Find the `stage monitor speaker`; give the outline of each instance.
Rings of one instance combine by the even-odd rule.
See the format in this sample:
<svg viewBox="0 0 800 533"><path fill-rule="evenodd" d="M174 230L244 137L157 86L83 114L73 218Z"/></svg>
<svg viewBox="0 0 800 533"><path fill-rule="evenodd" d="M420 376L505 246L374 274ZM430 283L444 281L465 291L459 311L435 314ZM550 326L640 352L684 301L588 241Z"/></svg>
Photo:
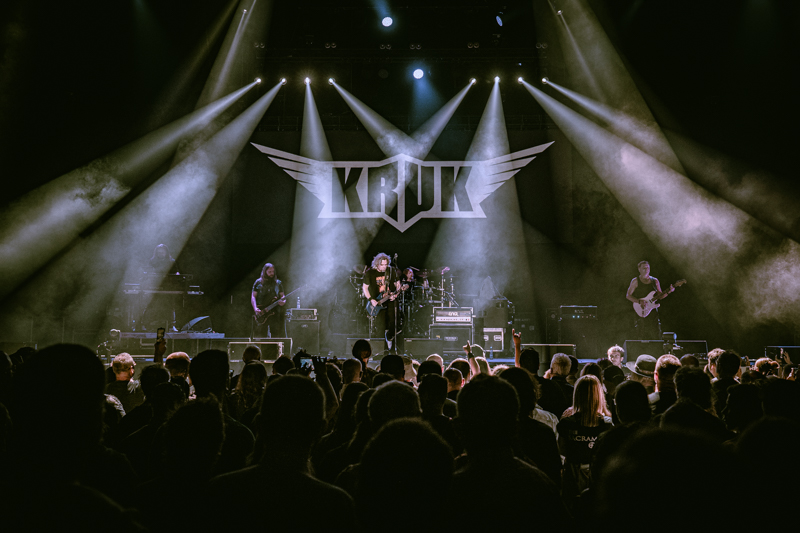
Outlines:
<svg viewBox="0 0 800 533"><path fill-rule="evenodd" d="M292 338L294 350L304 349L309 355L318 355L320 351L319 333L320 325L319 321L301 321L293 320L288 322L288 335Z"/></svg>
<svg viewBox="0 0 800 533"><path fill-rule="evenodd" d="M631 362L635 362L638 357L643 354L650 355L657 359L665 353L663 340L626 340L623 344L623 348L625 352L624 363Z"/></svg>
<svg viewBox="0 0 800 533"><path fill-rule="evenodd" d="M539 366L538 375L543 376L550 366L550 362L553 356L558 353L562 353L566 355L575 355L576 347L574 344L525 344L521 344L521 349L531 348L537 351L539 355Z"/></svg>
<svg viewBox="0 0 800 533"><path fill-rule="evenodd" d="M266 339L256 339L252 341L236 342L229 342L227 348L229 361L234 362L241 361L244 350L247 346L252 345L258 346L261 350L262 354L261 361L273 361L282 355L292 357L292 338L268 338Z"/></svg>
<svg viewBox="0 0 800 533"><path fill-rule="evenodd" d="M699 359L707 359L708 349L708 345L706 340L676 340L675 343L679 348L678 350L674 350L673 354L679 357L686 354L690 354L694 355Z"/></svg>
<svg viewBox="0 0 800 533"><path fill-rule="evenodd" d="M404 341L405 352L418 359L427 357L432 354L437 354L442 355L442 341L437 339L413 338L406 338Z"/></svg>
<svg viewBox="0 0 800 533"><path fill-rule="evenodd" d="M383 353L386 349L386 343L384 338L370 338L369 341L372 351L372 356L373 358ZM347 338L346 347L344 354L344 358L352 358L352 347L360 338Z"/></svg>

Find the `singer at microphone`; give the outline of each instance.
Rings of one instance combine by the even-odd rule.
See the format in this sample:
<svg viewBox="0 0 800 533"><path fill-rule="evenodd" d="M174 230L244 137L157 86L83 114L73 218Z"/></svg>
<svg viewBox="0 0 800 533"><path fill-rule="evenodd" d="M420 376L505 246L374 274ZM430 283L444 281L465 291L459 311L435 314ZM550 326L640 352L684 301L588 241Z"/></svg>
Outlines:
<svg viewBox="0 0 800 533"><path fill-rule="evenodd" d="M362 295L368 300L367 307L367 314L372 318L370 336L375 334L384 336L388 350L393 353L397 353L397 347L396 338L401 322L396 315L399 311L397 297L402 288L399 274L395 268L390 266L391 257L384 253L379 253L373 259L370 269L366 272L362 288Z"/></svg>

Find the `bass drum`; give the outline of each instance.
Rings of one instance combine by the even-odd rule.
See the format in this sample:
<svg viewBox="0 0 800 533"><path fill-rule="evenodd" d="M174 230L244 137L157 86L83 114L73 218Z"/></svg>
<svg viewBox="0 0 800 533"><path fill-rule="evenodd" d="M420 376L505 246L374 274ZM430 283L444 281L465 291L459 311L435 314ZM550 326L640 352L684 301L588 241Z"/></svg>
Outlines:
<svg viewBox="0 0 800 533"><path fill-rule="evenodd" d="M433 313L433 306L429 304L425 303L420 305L416 305L414 310L407 322L408 326L406 330L406 337L421 338L428 338L429 334L429 328L432 323Z"/></svg>
<svg viewBox="0 0 800 533"><path fill-rule="evenodd" d="M431 298L430 289L422 286L417 286L413 288L412 294L413 302L413 307L418 310L428 304Z"/></svg>

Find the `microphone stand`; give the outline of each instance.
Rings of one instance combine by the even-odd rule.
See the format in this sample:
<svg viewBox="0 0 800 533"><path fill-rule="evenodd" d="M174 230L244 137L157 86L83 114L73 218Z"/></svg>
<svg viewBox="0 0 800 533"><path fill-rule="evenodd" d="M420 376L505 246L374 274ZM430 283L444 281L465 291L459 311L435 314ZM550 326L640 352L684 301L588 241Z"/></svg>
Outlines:
<svg viewBox="0 0 800 533"><path fill-rule="evenodd" d="M389 352L397 355L397 326L398 304L397 297L394 301L390 301L390 305L393 305L394 310L393 315L394 324L393 331L392 348ZM398 268L396 262L398 256L396 252L393 257L394 264L390 263L391 273L387 273L387 276L392 283L397 283L397 280L391 281L396 277L397 269ZM391 292L391 285L387 284L390 288L389 289Z"/></svg>

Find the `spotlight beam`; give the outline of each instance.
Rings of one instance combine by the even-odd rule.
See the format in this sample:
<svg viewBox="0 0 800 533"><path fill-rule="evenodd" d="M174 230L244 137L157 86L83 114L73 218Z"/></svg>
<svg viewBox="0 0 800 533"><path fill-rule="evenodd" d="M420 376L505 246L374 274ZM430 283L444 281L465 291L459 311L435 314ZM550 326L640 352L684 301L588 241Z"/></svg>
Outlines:
<svg viewBox="0 0 800 533"><path fill-rule="evenodd" d="M463 219L456 220L446 219L441 221L426 261L427 264L450 264L467 274L466 285L476 287L480 286L483 278L490 275L501 291L513 284L513 291L529 297L533 292L526 250L524 231L514 179L510 178L508 186L496 185L497 190L480 204L487 218ZM467 161L487 160L510 153L499 83L495 82L465 159ZM502 262L489 265L475 266L475 257L504 257ZM471 197L476 197L476 192L472 189L478 181L471 177L465 185Z"/></svg>
<svg viewBox="0 0 800 533"><path fill-rule="evenodd" d="M42 186L20 198L0 213L0 257L5 258L0 264L0 297L7 294L66 246L124 196L144 178L169 159L182 139L200 131L256 85L252 83L113 152Z"/></svg>
<svg viewBox="0 0 800 533"><path fill-rule="evenodd" d="M388 157L400 154L405 154L422 160L426 158L438 136L455 111L455 104L463 100L462 93L466 94L465 90L458 94L411 136L407 135L390 123L336 83L334 81L334 86L384 154ZM382 219L365 219L355 219L353 222L362 252L367 249L384 222ZM394 208L394 199L388 199L385 207L387 212Z"/></svg>
<svg viewBox="0 0 800 533"><path fill-rule="evenodd" d="M296 186L292 233L289 249L289 256L287 274L287 280L303 281L309 294L314 294L315 305L327 307L333 303L335 288L330 282L340 271L347 270L361 261L361 253L352 223L347 220L339 220L327 218L318 218L320 211L320 202L307 188L313 185L299 181ZM310 84L305 86L306 93L303 116L300 155L314 161L333 161ZM331 182L334 195L343 195L340 181L334 177ZM332 180L330 175L322 175L321 169L318 177L323 180Z"/></svg>
<svg viewBox="0 0 800 533"><path fill-rule="evenodd" d="M339 84L334 82L334 86L384 154L389 157L403 153L421 159L425 157L424 147L374 111L361 101L343 88Z"/></svg>
<svg viewBox="0 0 800 533"><path fill-rule="evenodd" d="M158 110L154 112L148 124L148 129L154 129L162 124L164 117L168 117L173 109L187 96L188 88L195 79L202 65L209 55L214 43L216 43L222 34L225 27L225 23L231 16L240 0L230 0L222 12L198 43L188 59L177 71L159 98Z"/></svg>
<svg viewBox="0 0 800 533"><path fill-rule="evenodd" d="M684 176L555 100L526 82L526 88L571 141L576 149L652 241L677 268L695 281L694 286L702 294L706 306L720 324L730 324L729 334L736 336L759 323L776 320L797 324L796 309L800 302L800 245L783 237L734 206L710 193Z"/></svg>
<svg viewBox="0 0 800 533"><path fill-rule="evenodd" d="M461 103L469 90L473 84L469 82L464 88L415 131L411 134L411 138L423 147L425 155L427 155Z"/></svg>
<svg viewBox="0 0 800 533"><path fill-rule="evenodd" d="M234 82L233 66L235 59L241 63L251 56L242 52L242 43L250 42L257 36L262 36L265 32L271 11L271 6L267 3L257 4L257 0L240 0L239 9L235 12L227 33L200 97L197 106L201 106L210 101L215 99Z"/></svg>
<svg viewBox="0 0 800 533"><path fill-rule="evenodd" d="M68 307L67 311L76 322L92 320L93 313L119 293L123 280L139 279L141 258L151 255L154 243L163 242L167 244L174 256L178 255L215 195L220 184L228 174L252 132L279 90L279 85L269 91L189 156L152 185L85 240L81 242L58 260L50 263L42 273L15 294L16 303L28 302L29 306L46 314L47 309ZM70 279L69 287L65 289L63 279Z"/></svg>
<svg viewBox="0 0 800 533"><path fill-rule="evenodd" d="M650 123L646 123L623 112L618 111L602 103L564 87L550 80L548 84L579 105L588 113L605 123L610 131L632 145L651 155L677 172L685 174L685 171L660 128L654 120Z"/></svg>
<svg viewBox="0 0 800 533"><path fill-rule="evenodd" d="M311 88L310 84L306 84L305 89L305 98L301 138L300 155L319 161L331 161L332 157Z"/></svg>

